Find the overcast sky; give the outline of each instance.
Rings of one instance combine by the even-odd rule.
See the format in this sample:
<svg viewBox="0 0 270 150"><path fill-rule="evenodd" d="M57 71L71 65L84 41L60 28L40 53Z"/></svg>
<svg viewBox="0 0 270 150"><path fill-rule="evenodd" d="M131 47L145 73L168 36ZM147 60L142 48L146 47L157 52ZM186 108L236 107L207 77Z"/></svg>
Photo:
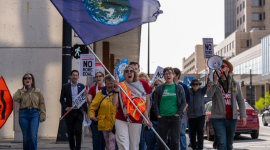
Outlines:
<svg viewBox="0 0 270 150"><path fill-rule="evenodd" d="M214 44L218 44L224 40L224 0L159 0L161 5L161 10L163 10L163 14L159 15L159 16L156 22L150 23L150 73L154 73L157 67L157 66L166 67L177 67L182 71L182 57L189 57L195 50L195 45L202 44L202 38L214 38ZM141 71L147 73L147 67L148 59L147 61L148 43L148 24L142 25L141 46L140 63L141 67Z"/></svg>

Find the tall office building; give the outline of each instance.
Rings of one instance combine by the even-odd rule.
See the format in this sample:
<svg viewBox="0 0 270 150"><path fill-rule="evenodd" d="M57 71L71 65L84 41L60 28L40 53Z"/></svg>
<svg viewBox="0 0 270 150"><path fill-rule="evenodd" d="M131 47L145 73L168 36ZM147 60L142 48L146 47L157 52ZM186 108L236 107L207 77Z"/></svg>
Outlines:
<svg viewBox="0 0 270 150"><path fill-rule="evenodd" d="M236 30L236 0L224 0L224 2L225 10L224 8L225 13L224 11L225 17L225 38L226 38L232 33Z"/></svg>

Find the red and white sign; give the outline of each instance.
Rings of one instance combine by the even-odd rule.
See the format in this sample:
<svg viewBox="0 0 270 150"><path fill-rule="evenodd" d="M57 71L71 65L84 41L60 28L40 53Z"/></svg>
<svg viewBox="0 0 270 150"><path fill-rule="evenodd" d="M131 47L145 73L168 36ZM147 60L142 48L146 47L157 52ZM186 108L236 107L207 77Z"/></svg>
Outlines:
<svg viewBox="0 0 270 150"><path fill-rule="evenodd" d="M204 59L207 59L213 56L214 54L214 53L213 38L203 38L203 43L204 55Z"/></svg>
<svg viewBox="0 0 270 150"><path fill-rule="evenodd" d="M80 76L96 77L95 76L95 59L94 55L90 54L81 54L80 59Z"/></svg>

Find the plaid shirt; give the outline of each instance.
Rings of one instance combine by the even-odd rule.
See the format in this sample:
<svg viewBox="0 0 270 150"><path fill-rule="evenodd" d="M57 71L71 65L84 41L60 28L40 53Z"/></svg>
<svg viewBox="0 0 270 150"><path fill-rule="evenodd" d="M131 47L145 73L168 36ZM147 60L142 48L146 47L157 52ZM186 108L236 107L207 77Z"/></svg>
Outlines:
<svg viewBox="0 0 270 150"><path fill-rule="evenodd" d="M182 85L175 83L175 89L177 98L177 102L178 108L177 114L182 118L183 114L183 109L185 108L186 104L186 100L184 88L183 89ZM155 91L154 94L153 99L154 97L153 102L154 111L156 115L156 116L160 116L160 111L159 111L161 99L164 91L165 83L164 83L160 85L159 85Z"/></svg>

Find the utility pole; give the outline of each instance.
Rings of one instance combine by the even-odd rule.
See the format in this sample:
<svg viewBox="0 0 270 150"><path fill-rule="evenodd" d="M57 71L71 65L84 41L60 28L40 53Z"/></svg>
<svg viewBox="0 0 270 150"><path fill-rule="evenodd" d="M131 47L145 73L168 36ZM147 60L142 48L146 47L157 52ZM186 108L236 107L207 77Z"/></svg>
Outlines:
<svg viewBox="0 0 270 150"><path fill-rule="evenodd" d="M69 24L63 19L63 32L62 39L63 37L62 46L62 84L68 83L68 79L70 75L71 69L71 57L72 39L72 30ZM59 123L59 125L57 137L56 143L68 143L67 131L65 119L62 119ZM65 111L61 105L61 115L62 117L65 113Z"/></svg>

